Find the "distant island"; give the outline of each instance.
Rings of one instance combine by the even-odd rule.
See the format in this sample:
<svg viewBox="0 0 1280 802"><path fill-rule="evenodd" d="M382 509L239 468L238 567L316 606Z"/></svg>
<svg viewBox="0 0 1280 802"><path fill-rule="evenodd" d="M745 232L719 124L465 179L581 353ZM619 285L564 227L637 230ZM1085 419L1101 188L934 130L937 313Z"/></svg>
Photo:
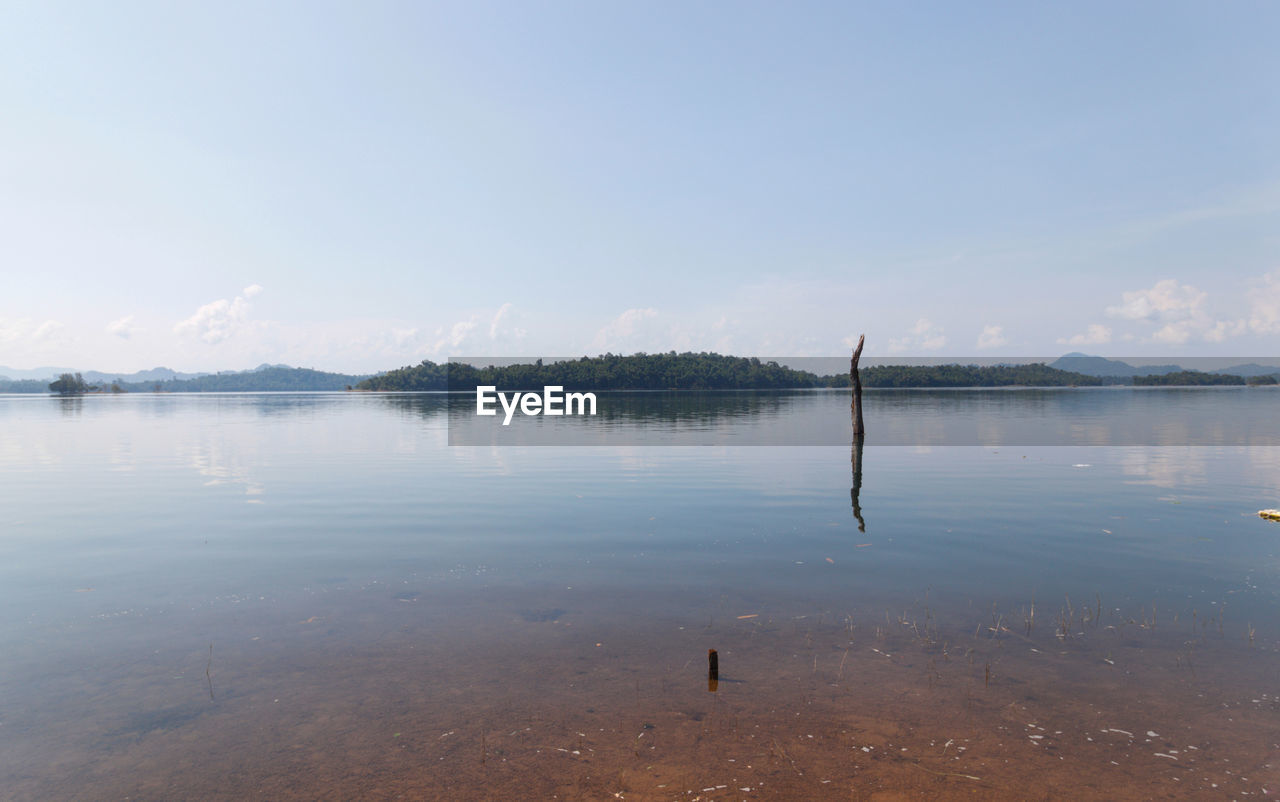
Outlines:
<svg viewBox="0 0 1280 802"><path fill-rule="evenodd" d="M812 373L784 367L775 362L763 362L757 358L732 357L711 353L670 353L661 354L607 355L546 363L539 359L532 363L478 368L464 363L439 364L429 361L369 378L356 385L357 390L391 391L471 390L480 385L493 385L512 390L529 390L557 384L568 390L680 390L741 389L793 389L831 386L829 381Z"/></svg>
<svg viewBox="0 0 1280 802"><path fill-rule="evenodd" d="M468 391L485 384L512 390L529 390L557 384L569 390L740 390L848 388L848 373L822 375L759 359L704 352L671 352L655 354L606 355L557 361L481 367L463 363L436 363L429 360L376 375L336 373L267 363L249 370L214 373L181 373L162 367L125 375L86 371L82 373L52 368L15 371L0 366L0 393L60 394L161 392L378 391ZM1120 361L1082 354L1069 354L1051 362L1017 365L881 365L864 367L859 371L864 388L1065 387L1093 387L1105 385L1162 386L1273 385L1280 381L1280 368L1250 363L1222 371L1193 371L1174 364L1137 367ZM31 378L42 370L59 371L46 378ZM15 379L2 374L7 370L21 374Z"/></svg>
<svg viewBox="0 0 1280 802"><path fill-rule="evenodd" d="M1276 377L1269 375L1261 375L1246 377L1227 374L1207 373L1195 371L1180 371L1159 375L1135 376L1133 382L1135 386L1227 386L1252 385L1256 386L1277 384Z"/></svg>
<svg viewBox="0 0 1280 802"><path fill-rule="evenodd" d="M570 360L478 367L463 363L436 363L428 360L369 378L357 384L354 389L370 391L469 391L482 384L513 390L529 390L557 384L568 390L711 390L841 388L849 387L848 373L820 375L757 359L699 352L659 354L607 355ZM1273 384L1280 375L1280 368L1272 368L1276 375L1258 373L1247 378L1234 374L1165 369L1179 366L1158 366L1150 376L1122 362L1070 354L1050 364L980 366L956 364L930 365L886 365L861 368L860 375L864 388L1091 387L1110 385L1152 385L1175 386ZM1103 370L1098 373L1064 369L1062 363Z"/></svg>
<svg viewBox="0 0 1280 802"><path fill-rule="evenodd" d="M357 390L382 391L469 391L480 385L492 385L513 390L528 390L556 384L568 390L710 390L848 388L848 373L819 376L807 371L791 369L772 361L707 353L667 353L663 354L607 355L554 362L478 367L461 363L440 364L429 361L366 379L355 386ZM1098 377L1060 370L1041 364L981 367L970 365L910 366L876 366L860 370L864 388L935 388L1029 386L1099 386L1105 382Z"/></svg>

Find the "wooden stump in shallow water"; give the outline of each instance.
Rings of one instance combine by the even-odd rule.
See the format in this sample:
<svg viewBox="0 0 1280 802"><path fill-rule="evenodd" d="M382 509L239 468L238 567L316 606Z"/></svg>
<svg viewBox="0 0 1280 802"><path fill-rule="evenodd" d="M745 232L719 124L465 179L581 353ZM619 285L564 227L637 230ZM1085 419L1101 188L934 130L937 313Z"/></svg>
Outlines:
<svg viewBox="0 0 1280 802"><path fill-rule="evenodd" d="M864 342L865 335L860 335L857 346L852 355L851 361L850 376L852 391L851 407L853 416L853 433L855 438L861 438L864 433L862 409L861 386L858 365Z"/></svg>

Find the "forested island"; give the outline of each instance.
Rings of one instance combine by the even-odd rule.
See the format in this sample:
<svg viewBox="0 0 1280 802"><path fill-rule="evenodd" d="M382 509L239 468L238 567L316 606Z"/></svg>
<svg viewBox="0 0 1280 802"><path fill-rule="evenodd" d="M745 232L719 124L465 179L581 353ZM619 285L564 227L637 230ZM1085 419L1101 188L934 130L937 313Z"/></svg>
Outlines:
<svg viewBox="0 0 1280 802"><path fill-rule="evenodd" d="M1240 376L1225 374L1206 373L1198 371L1181 371L1164 374L1141 376L1135 376L1132 383L1136 386L1237 386L1246 384L1246 379ZM1248 384L1275 384L1275 379L1269 376L1250 377Z"/></svg>
<svg viewBox="0 0 1280 802"><path fill-rule="evenodd" d="M478 386L493 385L512 390L540 389L549 385L559 385L568 390L672 390L749 389L793 389L831 386L830 379L754 358L734 357L708 353L670 353L661 354L607 355L546 363L541 360L532 363L478 368L464 363L436 363L427 361L364 380L355 387L360 390L393 391L470 390Z"/></svg>
<svg viewBox="0 0 1280 802"><path fill-rule="evenodd" d="M563 361L477 368L467 364L426 362L369 378L355 386L358 390L385 391L468 391L485 384L512 390L528 390L556 384L570 390L710 390L841 388L849 387L848 373L821 376L753 358L725 356L713 353L668 353L663 354L607 355ZM1099 386L1105 382L1098 377L1060 370L1038 363L1030 365L981 367L972 365L910 366L876 366L860 370L864 388L940 388L1022 386Z"/></svg>
<svg viewBox="0 0 1280 802"><path fill-rule="evenodd" d="M862 386L873 388L943 388L1028 386L1045 387L1081 386L1097 386L1116 383L1103 378L1050 367L1042 362L1028 365L1004 366L983 366L954 364L933 366L876 366L860 369ZM848 373L832 377L835 386L848 386Z"/></svg>

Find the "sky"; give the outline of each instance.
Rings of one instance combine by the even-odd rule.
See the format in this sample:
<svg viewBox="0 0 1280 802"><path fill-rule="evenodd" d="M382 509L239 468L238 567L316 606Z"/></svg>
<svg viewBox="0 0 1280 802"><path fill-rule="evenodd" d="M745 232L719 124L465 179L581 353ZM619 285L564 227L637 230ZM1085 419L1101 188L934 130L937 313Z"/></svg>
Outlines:
<svg viewBox="0 0 1280 802"><path fill-rule="evenodd" d="M690 350L766 356L840 355L865 332L867 355L1280 355L1280 4L1272 2L929 3L577 2L18 2L5 3L0 31L0 365L129 371L160 366L189 371L243 369L265 362L364 373L453 356L573 355Z"/></svg>

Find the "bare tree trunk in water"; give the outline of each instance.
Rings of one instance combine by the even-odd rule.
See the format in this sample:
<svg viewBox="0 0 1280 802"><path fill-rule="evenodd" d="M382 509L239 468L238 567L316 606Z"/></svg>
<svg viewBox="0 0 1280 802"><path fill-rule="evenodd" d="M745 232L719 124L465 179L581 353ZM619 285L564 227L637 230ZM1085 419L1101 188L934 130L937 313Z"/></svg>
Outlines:
<svg viewBox="0 0 1280 802"><path fill-rule="evenodd" d="M865 335L861 335L857 346L852 355L850 373L852 392L851 406L853 415L853 433L855 437L861 437L864 433L862 406L862 390L859 373L858 364L863 347Z"/></svg>
<svg viewBox="0 0 1280 802"><path fill-rule="evenodd" d="M862 516L859 497L862 483L862 472L861 468L864 437L861 391L861 385L858 365L866 335L861 335L851 358L850 377L852 388L851 411L852 417L853 441L851 453L852 473L851 501L854 515L858 522L860 532L865 532L865 522Z"/></svg>

